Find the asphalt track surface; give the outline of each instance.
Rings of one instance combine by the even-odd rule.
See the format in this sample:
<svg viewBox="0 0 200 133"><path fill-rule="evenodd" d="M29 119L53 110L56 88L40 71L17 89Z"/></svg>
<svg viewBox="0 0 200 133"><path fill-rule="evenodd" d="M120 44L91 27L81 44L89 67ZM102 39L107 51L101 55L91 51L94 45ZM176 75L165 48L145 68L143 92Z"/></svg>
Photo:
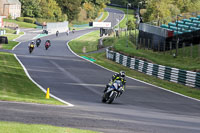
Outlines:
<svg viewBox="0 0 200 133"><path fill-rule="evenodd" d="M15 48L14 52L26 68L32 79L44 88L50 88L50 92L54 95L76 106L73 107L33 104L9 102L0 102L0 121L15 121L25 123L50 124L48 125L63 126L93 130L108 133L200 133L200 102L189 98L178 95L133 79L127 77L127 88L124 94L111 104L105 104L101 103L102 91L109 80L114 73L74 55L67 47L67 42L82 35L95 30L96 29L89 29L87 30L77 31L73 34L67 35L63 33L58 36L52 35L42 38L42 45L34 50L32 54L28 53L27 43L23 40L29 40L24 36L18 40L23 42ZM116 10L107 9L110 13L110 15L106 21L112 21L118 15L123 16L123 14ZM53 45L47 50L44 49L44 41L49 38Z"/></svg>

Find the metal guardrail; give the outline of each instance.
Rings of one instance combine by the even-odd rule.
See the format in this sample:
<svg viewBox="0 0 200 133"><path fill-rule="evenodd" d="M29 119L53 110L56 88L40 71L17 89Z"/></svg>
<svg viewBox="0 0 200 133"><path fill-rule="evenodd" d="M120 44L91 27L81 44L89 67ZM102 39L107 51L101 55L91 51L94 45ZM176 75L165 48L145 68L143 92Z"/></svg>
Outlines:
<svg viewBox="0 0 200 133"><path fill-rule="evenodd" d="M111 60L116 62L122 65L138 71L144 73L148 75L154 76L164 80L167 80L173 82L182 84L187 86L194 87L200 89L200 74L199 72L195 72L178 69L160 65L151 63L141 60L134 58L129 57L113 51L107 49L106 52L106 57Z"/></svg>

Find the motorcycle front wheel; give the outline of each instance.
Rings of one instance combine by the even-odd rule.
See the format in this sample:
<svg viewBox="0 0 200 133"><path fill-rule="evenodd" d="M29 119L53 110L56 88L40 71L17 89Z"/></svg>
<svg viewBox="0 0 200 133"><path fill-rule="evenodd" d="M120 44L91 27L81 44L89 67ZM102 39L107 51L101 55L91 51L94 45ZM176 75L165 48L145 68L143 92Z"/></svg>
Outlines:
<svg viewBox="0 0 200 133"><path fill-rule="evenodd" d="M33 50L32 48L29 48L29 53L31 54Z"/></svg>
<svg viewBox="0 0 200 133"><path fill-rule="evenodd" d="M105 103L106 103L106 102L108 98L107 99L108 96L105 92L102 98L102 102Z"/></svg>

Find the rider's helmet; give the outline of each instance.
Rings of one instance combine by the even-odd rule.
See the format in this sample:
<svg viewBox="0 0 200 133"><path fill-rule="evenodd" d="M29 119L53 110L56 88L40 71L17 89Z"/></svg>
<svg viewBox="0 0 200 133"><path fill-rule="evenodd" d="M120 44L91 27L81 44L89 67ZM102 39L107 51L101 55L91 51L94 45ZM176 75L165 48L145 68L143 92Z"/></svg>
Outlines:
<svg viewBox="0 0 200 133"><path fill-rule="evenodd" d="M119 75L124 78L125 78L125 72L124 71L120 71Z"/></svg>
<svg viewBox="0 0 200 133"><path fill-rule="evenodd" d="M32 41L31 44L34 44L34 41Z"/></svg>

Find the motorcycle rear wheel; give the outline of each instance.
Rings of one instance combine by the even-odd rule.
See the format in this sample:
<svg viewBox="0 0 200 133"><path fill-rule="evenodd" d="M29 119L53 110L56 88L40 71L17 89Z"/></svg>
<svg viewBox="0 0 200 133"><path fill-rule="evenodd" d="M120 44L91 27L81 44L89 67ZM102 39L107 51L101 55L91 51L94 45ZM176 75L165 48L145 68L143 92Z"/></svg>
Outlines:
<svg viewBox="0 0 200 133"><path fill-rule="evenodd" d="M108 103L111 104L114 100L117 95L117 91L116 93L115 90L108 100Z"/></svg>

